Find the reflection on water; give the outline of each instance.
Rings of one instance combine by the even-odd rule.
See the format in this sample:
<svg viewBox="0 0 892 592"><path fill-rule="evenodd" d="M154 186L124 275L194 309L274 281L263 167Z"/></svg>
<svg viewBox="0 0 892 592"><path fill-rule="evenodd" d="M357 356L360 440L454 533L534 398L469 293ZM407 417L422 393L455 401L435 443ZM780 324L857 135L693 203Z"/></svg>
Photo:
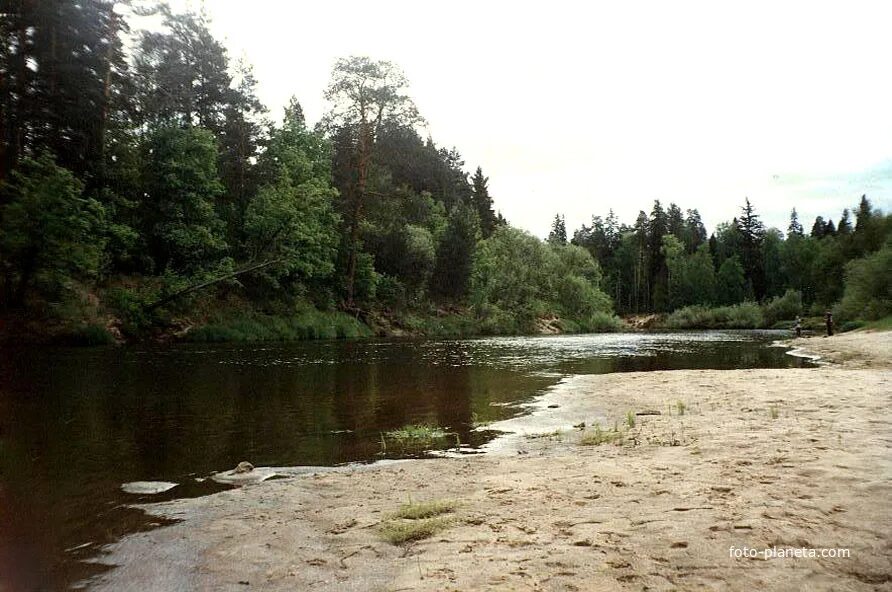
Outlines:
<svg viewBox="0 0 892 592"><path fill-rule="evenodd" d="M95 553L95 547L146 524L142 513L121 507L136 500L119 489L124 481L165 480L182 484L158 499L207 493L222 487L194 479L245 461L267 466L326 465L381 458L380 432L410 423L432 423L458 433L462 442L479 446L487 436L472 430L474 423L504 419L521 412L523 403L567 374L690 368L786 367L806 364L765 345L778 334L746 332L665 333L430 341L375 341L108 348L104 349L41 349L7 352L0 359L0 590L5 577L51 588L84 574L75 559Z"/></svg>

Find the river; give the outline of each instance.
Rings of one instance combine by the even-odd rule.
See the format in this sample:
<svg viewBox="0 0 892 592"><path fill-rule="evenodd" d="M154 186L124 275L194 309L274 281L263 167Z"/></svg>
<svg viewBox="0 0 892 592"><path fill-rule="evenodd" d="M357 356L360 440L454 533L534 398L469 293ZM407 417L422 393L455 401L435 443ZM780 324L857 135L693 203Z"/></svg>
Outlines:
<svg viewBox="0 0 892 592"><path fill-rule="evenodd" d="M382 446L381 433L410 423L436 425L456 434L467 453L497 435L474 427L525 413L525 404L566 375L651 370L797 367L810 363L769 345L783 332L717 332L642 333L451 340L387 340L244 344L143 346L83 349L41 348L6 351L0 358L0 591L6 579L11 589L55 589L96 573L96 567L84 562L105 544L136 530L159 525L128 505L150 499L122 492L122 483L159 479L180 485L152 500L209 494L225 487L205 478L247 460L258 466L334 465L421 454L425 452ZM442 448L455 446L454 437L439 443Z"/></svg>

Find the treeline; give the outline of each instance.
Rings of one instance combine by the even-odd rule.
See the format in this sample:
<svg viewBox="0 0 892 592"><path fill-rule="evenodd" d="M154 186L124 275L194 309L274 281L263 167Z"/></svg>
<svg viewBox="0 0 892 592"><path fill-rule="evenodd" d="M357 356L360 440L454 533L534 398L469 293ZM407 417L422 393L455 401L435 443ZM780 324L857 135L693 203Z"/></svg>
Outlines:
<svg viewBox="0 0 892 592"><path fill-rule="evenodd" d="M417 134L421 116L407 92L407 80L396 65L359 56L338 60L325 96L332 108L315 126L308 125L299 102L293 98L278 122L259 101L251 66L231 60L201 13L174 14L166 5L106 0L57 0L53 2L11 2L0 14L0 297L4 310L37 318L90 325L100 333L112 325L136 336L158 327L188 328L190 324L222 325L247 319L257 319L259 338L331 334L292 322L297 318L349 328L345 315L371 323L377 318L431 329L424 319L457 312L459 331L528 332L543 315L566 316L567 329L614 325L610 301L600 289L601 270L589 251L576 246L547 244L510 226L495 209L482 168L468 176L461 155Z"/></svg>
<svg viewBox="0 0 892 592"><path fill-rule="evenodd" d="M576 230L570 242L585 248L599 261L603 269L603 286L621 313L668 312L691 306L708 307L729 307L746 302L766 304L786 302L787 321L797 314L819 315L832 308L844 319L878 319L892 312L892 217L874 209L866 196L862 196L852 219L849 209L842 211L838 223L818 217L807 234L793 209L786 232L765 227L748 198L740 210L740 215L720 225L708 236L697 209L683 210L674 203L665 208L656 200L649 215L641 211L633 226L619 223L612 211L604 218L595 215L591 223ZM549 241L560 244L568 242L564 219L556 216Z"/></svg>

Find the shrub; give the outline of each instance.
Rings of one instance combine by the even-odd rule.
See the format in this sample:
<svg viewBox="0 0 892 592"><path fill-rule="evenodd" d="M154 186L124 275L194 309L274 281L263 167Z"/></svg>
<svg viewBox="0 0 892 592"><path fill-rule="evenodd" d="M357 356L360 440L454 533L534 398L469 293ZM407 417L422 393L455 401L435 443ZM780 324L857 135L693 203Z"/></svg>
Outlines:
<svg viewBox="0 0 892 592"><path fill-rule="evenodd" d="M745 302L737 305L713 308L709 308L701 306L690 306L675 311L668 316L665 322L666 327L677 329L752 329L764 326L764 318L761 308L753 302Z"/></svg>
<svg viewBox="0 0 892 592"><path fill-rule="evenodd" d="M844 292L842 299L834 311L837 321L856 320L877 320L892 313L892 254L892 242L887 242L883 248L869 256L851 261L846 267Z"/></svg>
<svg viewBox="0 0 892 592"><path fill-rule="evenodd" d="M776 297L766 302L762 307L765 324L771 327L780 321L787 320L792 320L802 314L803 309L802 298L802 294L798 291L790 289L786 291L784 295Z"/></svg>

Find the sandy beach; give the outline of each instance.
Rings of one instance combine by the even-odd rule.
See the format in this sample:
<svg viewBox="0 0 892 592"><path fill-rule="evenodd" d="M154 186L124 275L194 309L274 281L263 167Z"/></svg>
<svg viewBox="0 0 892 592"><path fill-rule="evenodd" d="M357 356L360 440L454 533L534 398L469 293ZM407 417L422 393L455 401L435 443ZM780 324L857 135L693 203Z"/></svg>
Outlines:
<svg viewBox="0 0 892 592"><path fill-rule="evenodd" d="M516 432L481 455L406 462L323 473L243 487L210 496L148 506L150 513L183 520L174 525L130 536L111 547L103 561L116 566L90 587L97 590L627 590L892 590L892 333L860 333L796 340L793 345L829 362L815 369L648 372L569 377L542 398L534 415L490 427ZM429 538L400 546L383 541L380 530L403 503L452 500L457 508L444 515L446 528ZM743 549L815 549L817 553L847 551L848 557L753 558L734 554ZM609 442L591 445L598 432Z"/></svg>

